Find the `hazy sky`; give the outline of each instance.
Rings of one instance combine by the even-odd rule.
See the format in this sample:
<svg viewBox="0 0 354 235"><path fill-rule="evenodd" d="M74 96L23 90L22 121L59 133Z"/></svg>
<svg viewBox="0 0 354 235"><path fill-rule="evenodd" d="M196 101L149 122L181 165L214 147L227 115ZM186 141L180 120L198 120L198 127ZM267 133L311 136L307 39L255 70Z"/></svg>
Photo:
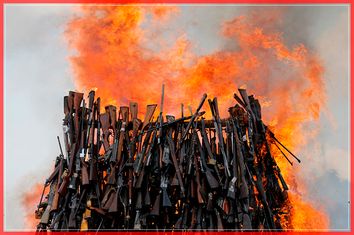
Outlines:
<svg viewBox="0 0 354 235"><path fill-rule="evenodd" d="M72 6L38 5L13 5L7 4L5 8L5 226L6 230L23 230L25 225L21 218L23 211L20 200L23 192L31 190L34 182L43 182L48 175L58 150L56 136L62 134L63 105L62 100L64 95L74 88L68 60L69 53L63 35L65 24L72 15ZM317 152L313 152L311 148L302 150L298 155L313 155L313 160L303 163L301 177L306 178L311 186L306 199L316 201L323 206L330 216L332 229L349 229L348 203L349 157L349 132L349 100L348 83L349 79L348 64L349 49L348 44L348 6L342 6L281 6L285 11L283 34L286 44L303 43L313 52L319 55L325 67L324 77L328 98L328 102L325 112L330 115L321 115L321 132L319 138L321 145ZM221 22L246 13L257 7L233 6L183 6L176 24L185 29L188 38L198 46L195 52L201 54L209 53L226 44L218 36ZM167 33L175 28L172 24L165 29ZM266 11L274 7L269 6L257 8Z"/></svg>

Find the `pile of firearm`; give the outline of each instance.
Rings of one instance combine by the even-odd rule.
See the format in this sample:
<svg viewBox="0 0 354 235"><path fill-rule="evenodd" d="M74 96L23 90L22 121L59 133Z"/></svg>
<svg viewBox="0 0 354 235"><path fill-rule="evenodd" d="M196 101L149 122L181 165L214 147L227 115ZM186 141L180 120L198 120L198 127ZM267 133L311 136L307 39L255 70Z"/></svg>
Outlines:
<svg viewBox="0 0 354 235"><path fill-rule="evenodd" d="M61 154L56 158L54 171L45 182L42 195L35 214L39 222L36 231L67 231L140 230L258 230L283 229L281 220L287 220L288 206L287 192L288 187L270 151L270 144L274 144L288 161L293 164L284 153L286 151L300 163L300 160L281 144L262 121L260 104L252 95L248 96L245 89L239 89L240 95L234 94L237 104L229 109L229 117L225 119L220 118L217 98L207 100L212 116L212 120L205 120L203 116L205 112L201 110L207 98L205 93L194 111L189 106L190 116L185 116L181 105L181 117L177 118L170 115L163 115L164 86L163 86L160 111L154 119L156 104L147 105L144 120L138 120L138 104L133 102L129 106L122 106L118 109L111 105L105 107L105 113L101 112L100 98L95 99L95 91L90 91L87 104L83 93L71 92L64 99L64 109L65 117L63 121L64 143L64 152L58 137Z"/></svg>

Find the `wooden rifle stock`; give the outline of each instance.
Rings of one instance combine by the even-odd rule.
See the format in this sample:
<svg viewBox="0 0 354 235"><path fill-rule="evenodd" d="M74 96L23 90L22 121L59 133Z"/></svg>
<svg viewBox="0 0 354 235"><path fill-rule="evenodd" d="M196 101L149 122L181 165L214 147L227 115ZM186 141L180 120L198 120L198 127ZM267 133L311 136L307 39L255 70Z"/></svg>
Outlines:
<svg viewBox="0 0 354 235"><path fill-rule="evenodd" d="M147 110L145 114L145 116L141 130L143 131L145 128L150 122L151 118L152 118L154 113L157 106L156 104L149 104L151 105L147 105Z"/></svg>
<svg viewBox="0 0 354 235"><path fill-rule="evenodd" d="M109 114L109 120L110 126L113 130L114 134L116 134L116 130L117 126L116 127L117 119L116 107L112 105L109 105L105 107L105 112Z"/></svg>
<svg viewBox="0 0 354 235"><path fill-rule="evenodd" d="M105 194L101 202L102 208L104 210L108 210L110 207L114 199L113 198L115 197L115 193L116 193L115 189L111 187L111 188L108 189Z"/></svg>
<svg viewBox="0 0 354 235"><path fill-rule="evenodd" d="M87 164L84 160L83 158L79 159L81 160L81 175L82 185L88 185L89 183L88 165Z"/></svg>
<svg viewBox="0 0 354 235"><path fill-rule="evenodd" d="M61 156L60 163L58 164L59 170L57 179L57 183L55 188L55 192L52 204L51 211L56 211L58 209L59 199L59 186L61 179L61 177L63 173L63 162L64 160L62 154Z"/></svg>
<svg viewBox="0 0 354 235"><path fill-rule="evenodd" d="M130 102L130 107L131 119L133 123L133 132L132 136L134 140L137 135L138 131L138 130L140 126L141 122L137 117L138 115L138 104L135 102Z"/></svg>
<svg viewBox="0 0 354 235"><path fill-rule="evenodd" d="M161 215L160 214L160 205L161 197L161 193L158 193L155 199L155 201L152 209L150 213L150 215L157 216Z"/></svg>

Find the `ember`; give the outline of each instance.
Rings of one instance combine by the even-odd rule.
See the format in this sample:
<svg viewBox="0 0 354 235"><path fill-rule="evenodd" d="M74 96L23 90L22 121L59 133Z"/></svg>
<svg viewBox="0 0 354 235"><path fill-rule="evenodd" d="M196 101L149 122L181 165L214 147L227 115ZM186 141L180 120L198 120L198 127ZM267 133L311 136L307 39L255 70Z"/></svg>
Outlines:
<svg viewBox="0 0 354 235"><path fill-rule="evenodd" d="M220 118L217 98L208 99L205 93L198 106L193 109L189 106L190 116L186 116L183 105L181 105L181 117L177 118L173 116L163 114L164 88L163 86L159 114L155 116L157 105L152 103L146 107L144 120L138 119L138 103L131 102L129 107L121 106L118 111L114 105L106 106L103 114L100 104L100 98L95 99L95 91L90 91L87 104L83 93L71 92L64 99L64 152L58 137L61 154L57 157L54 171L45 182L44 188L50 188L49 193L41 198L35 214L40 221L37 227L37 231L61 231L74 230L81 231L116 230L146 230L150 229L185 230L189 229L204 230L267 230L271 229L284 230L290 219L291 204L287 193L288 187L274 158L271 153L271 145L275 147L291 165L301 161L277 139L269 128L262 122L261 107L254 95L248 96L245 89L239 89L240 96L234 93L236 104L228 109L229 117L224 119ZM213 120L205 120L202 108L207 99Z"/></svg>

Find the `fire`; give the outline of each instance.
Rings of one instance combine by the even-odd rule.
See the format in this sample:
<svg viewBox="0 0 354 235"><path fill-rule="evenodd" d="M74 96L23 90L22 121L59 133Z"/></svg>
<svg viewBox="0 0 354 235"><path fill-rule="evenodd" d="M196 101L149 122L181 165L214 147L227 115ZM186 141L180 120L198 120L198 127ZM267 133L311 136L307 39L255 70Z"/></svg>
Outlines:
<svg viewBox="0 0 354 235"><path fill-rule="evenodd" d="M314 209L311 205L303 201L302 201L300 196L295 194L290 194L290 201L293 207L291 211L291 224L293 228L299 228L303 230L309 229L320 228L328 228L329 224L329 219L324 214L319 211ZM303 216L306 214L308 216Z"/></svg>
<svg viewBox="0 0 354 235"><path fill-rule="evenodd" d="M42 193L43 189L43 184L39 183L36 183L32 188L33 190L25 192L25 194L23 195L21 203L25 211L25 227L33 229L36 228L37 224L38 224L38 220L34 218L34 213L37 208L35 207L38 203ZM45 196L49 192L49 188L48 186L44 194Z"/></svg>
<svg viewBox="0 0 354 235"><path fill-rule="evenodd" d="M127 105L129 101L138 101L141 114L145 112L145 105L159 102L161 83L166 85L164 112L179 115L180 103L196 107L203 93L207 92L209 97L218 96L220 111L223 116L227 116L227 108L235 104L232 95L238 87L246 85L249 93L259 95L265 115L263 119L283 143L295 152L305 147L307 143L315 138L319 130L318 121L321 110L327 100L322 76L324 69L318 56L312 53L302 44L287 46L276 22L282 16L281 12L271 16L259 12L239 17L223 23L220 27L221 36L233 42L233 49L224 48L207 55L197 55L192 52L193 45L184 32L176 38L166 38L158 28L168 25L180 11L176 7L126 6L91 6L78 9L79 14L68 23L65 35L69 45L74 52L70 59L77 89L87 91L95 87L104 104ZM290 187L289 198L292 207L290 213L291 219L290 224L285 227L291 229L327 229L329 225L328 216L321 210L315 209L317 205L304 202L301 196L306 194L307 185L295 177L300 170L298 166L291 167L276 149L271 147L284 176Z"/></svg>

